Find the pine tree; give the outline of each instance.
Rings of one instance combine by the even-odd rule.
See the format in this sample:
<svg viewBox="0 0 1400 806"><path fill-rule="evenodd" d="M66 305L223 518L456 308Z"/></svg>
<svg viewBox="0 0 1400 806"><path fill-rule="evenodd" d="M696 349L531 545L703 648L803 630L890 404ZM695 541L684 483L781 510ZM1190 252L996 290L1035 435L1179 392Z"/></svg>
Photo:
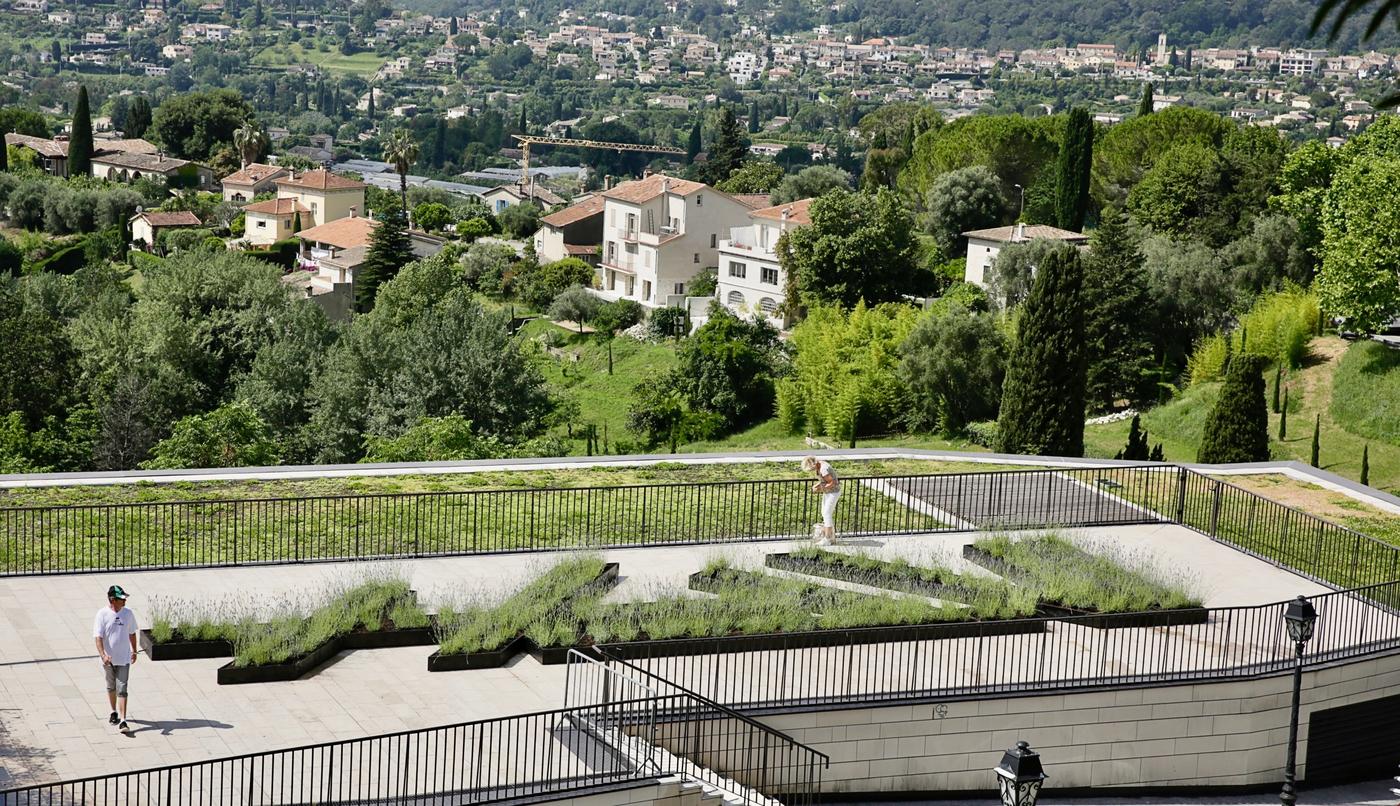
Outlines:
<svg viewBox="0 0 1400 806"><path fill-rule="evenodd" d="M698 118L694 124L689 135L686 152L686 164L693 164L695 159L702 149L702 141L701 124Z"/></svg>
<svg viewBox="0 0 1400 806"><path fill-rule="evenodd" d="M1312 438L1310 465L1316 468L1319 467L1320 439L1320 413L1315 416L1315 425Z"/></svg>
<svg viewBox="0 0 1400 806"><path fill-rule="evenodd" d="M1272 409L1274 413L1280 413L1280 391L1282 375L1282 367L1281 362L1276 364L1276 370L1272 394Z"/></svg>
<svg viewBox="0 0 1400 806"><path fill-rule="evenodd" d="M1149 82L1144 85L1141 99L1138 107L1137 114L1140 117L1151 114L1154 110L1154 91L1153 84Z"/></svg>
<svg viewBox="0 0 1400 806"><path fill-rule="evenodd" d="M1369 486L1369 444L1363 445L1363 455L1361 464L1360 483L1364 486Z"/></svg>
<svg viewBox="0 0 1400 806"><path fill-rule="evenodd" d="M406 231L405 212L398 207L387 210L380 220L380 224L373 230L365 260L357 270L354 277L356 305L357 311L364 312L372 311L379 286L394 277L402 267L412 260L413 255L410 241Z"/></svg>
<svg viewBox="0 0 1400 806"><path fill-rule="evenodd" d="M708 176L707 183L713 185L724 180L741 167L747 154L748 144L747 138L738 123L732 108L726 106L720 111L719 129L715 139L710 146L706 170Z"/></svg>
<svg viewBox="0 0 1400 806"><path fill-rule="evenodd" d="M88 93L85 85L80 85L77 99L74 109L68 152L67 168L69 176L84 176L91 174L91 159L93 151L93 134Z"/></svg>
<svg viewBox="0 0 1400 806"><path fill-rule="evenodd" d="M1288 396L1288 390L1286 387L1284 391L1278 438L1281 441L1285 440L1287 436Z"/></svg>
<svg viewBox="0 0 1400 806"><path fill-rule="evenodd" d="M1062 246L1051 251L1041 263L1031 291L1022 308L1015 347L1006 371L998 429L998 452L1067 456L1083 456L1086 372L1082 275L1079 253L1074 247Z"/></svg>
<svg viewBox="0 0 1400 806"><path fill-rule="evenodd" d="M1083 226L1089 201L1089 190L1094 134L1094 123L1087 110L1078 107L1070 111L1063 142L1061 146L1056 167L1057 175L1055 202L1056 226L1069 231L1080 231Z"/></svg>
<svg viewBox="0 0 1400 806"><path fill-rule="evenodd" d="M1240 355L1233 361L1217 401L1207 418L1197 458L1199 462L1212 464L1265 461L1269 458L1269 448L1264 382L1262 372L1264 358L1250 355Z"/></svg>
<svg viewBox="0 0 1400 806"><path fill-rule="evenodd" d="M1135 403L1145 401L1152 393L1151 379L1153 356L1152 344L1142 325L1142 320L1152 308L1143 258L1129 229L1126 216L1117 208L1105 208L1098 227L1091 234L1091 248L1084 260L1083 298L1085 311L1085 347L1087 355L1087 399L1092 409L1109 409L1121 398Z"/></svg>
<svg viewBox="0 0 1400 806"><path fill-rule="evenodd" d="M1135 413L1131 422L1126 446L1116 454L1115 459L1143 461L1149 460L1151 453L1148 446L1148 433L1141 428L1140 416Z"/></svg>

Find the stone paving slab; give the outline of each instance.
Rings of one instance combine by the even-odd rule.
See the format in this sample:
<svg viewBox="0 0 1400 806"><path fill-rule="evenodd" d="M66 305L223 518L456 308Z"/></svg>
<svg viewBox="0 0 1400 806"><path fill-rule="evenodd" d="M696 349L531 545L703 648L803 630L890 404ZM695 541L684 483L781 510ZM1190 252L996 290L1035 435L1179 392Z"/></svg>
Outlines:
<svg viewBox="0 0 1400 806"><path fill-rule="evenodd" d="M557 558L545 553L365 562L7 578L0 581L0 788L184 762L562 707L564 666L546 667L523 655L504 669L428 674L425 660L434 647L414 647L341 653L333 662L300 681L218 687L214 672L226 659L155 662L142 658L133 670L131 718L137 730L128 738L104 723L107 710L100 667L91 647L90 626L108 585L117 582L132 593L131 606L146 627L150 597L278 597L352 578L362 568L397 568L407 575L429 609L458 597L503 595ZM1209 607L1273 602L1326 589L1174 525L1151 525L1072 530L1067 536L1086 545L1111 545L1135 561L1149 561L1189 576ZM685 577L716 555L729 556L736 564L757 567L767 553L792 549L795 543L778 541L739 544L608 549L605 558L621 563L622 579L611 600L646 599L684 585ZM963 570L959 547L973 539L970 534L939 534L856 541L845 549L920 560L936 559Z"/></svg>

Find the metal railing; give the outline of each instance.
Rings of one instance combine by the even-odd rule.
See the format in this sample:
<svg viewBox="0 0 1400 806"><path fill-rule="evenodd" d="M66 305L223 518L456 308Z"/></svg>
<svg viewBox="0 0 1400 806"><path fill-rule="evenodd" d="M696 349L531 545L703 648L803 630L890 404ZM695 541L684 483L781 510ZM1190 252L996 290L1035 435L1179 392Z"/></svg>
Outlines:
<svg viewBox="0 0 1400 806"><path fill-rule="evenodd" d="M638 545L723 542L806 536L821 515L809 478L787 480L243 499L0 508L0 575L44 574L128 569L220 566ZM960 530L970 526L1000 528L1118 524L1163 521L1164 505L1176 500L1180 477L1164 467L1116 467L1087 469L1011 471L846 479L836 516L838 532L853 535L889 535Z"/></svg>
<svg viewBox="0 0 1400 806"><path fill-rule="evenodd" d="M527 798L547 799L587 789L644 783L675 774L739 796L751 806L805 806L819 794L826 756L773 729L705 699L637 672L647 683L627 686L617 671L594 663L571 671L570 706L557 710L457 724L11 789L0 789L0 806L71 803L142 806L149 804L194 804L433 803L480 804Z"/></svg>
<svg viewBox="0 0 1400 806"><path fill-rule="evenodd" d="M640 767L579 726L642 702L565 709L400 732L20 788L0 790L0 806L28 806L32 804L103 804L113 806L156 804L476 803L556 795L586 788L656 780L656 771Z"/></svg>
<svg viewBox="0 0 1400 806"><path fill-rule="evenodd" d="M571 650L565 681L566 701L589 705L591 714L616 700L625 703L614 711L612 728L623 737L618 743L626 746L629 737L642 737L658 769L695 780L749 803L810 804L821 792L823 772L829 765L828 756L769 726L604 651L600 661ZM655 702L655 711L637 707L642 702ZM641 699L643 693L655 699Z"/></svg>
<svg viewBox="0 0 1400 806"><path fill-rule="evenodd" d="M949 625L949 637L939 637L935 628L878 627L840 631L840 638L815 646L802 634L644 642L599 646L604 656L626 660L631 668L741 710L1009 693L1044 693L1062 690L1227 679L1275 673L1293 668L1293 642L1288 639L1282 616L1286 601L1264 605L1206 609L1197 623L1107 629L1095 624L1096 616L1030 619L1013 622L1024 630L1007 632L1007 622L984 623L982 631L967 635L967 625ZM1400 611L1376 604L1400 597L1400 582L1390 582L1311 598L1320 615L1306 661L1313 665L1400 649ZM1146 621L1161 613L1140 614Z"/></svg>
<svg viewBox="0 0 1400 806"><path fill-rule="evenodd" d="M1336 588L1357 588L1400 579L1400 548L1304 511L1267 498L1220 479L1185 469L1181 470L1180 501L1172 520L1201 532L1222 543L1309 578ZM1371 595L1390 607L1400 607L1392 589L1376 586Z"/></svg>

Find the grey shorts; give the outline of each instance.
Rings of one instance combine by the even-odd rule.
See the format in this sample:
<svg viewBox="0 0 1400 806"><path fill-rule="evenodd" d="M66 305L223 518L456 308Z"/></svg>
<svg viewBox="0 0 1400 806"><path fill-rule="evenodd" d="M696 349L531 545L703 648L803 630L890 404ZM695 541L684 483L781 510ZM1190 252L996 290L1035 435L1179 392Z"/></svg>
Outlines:
<svg viewBox="0 0 1400 806"><path fill-rule="evenodd" d="M107 692L114 692L120 697L128 697L128 681L130 665L103 664Z"/></svg>

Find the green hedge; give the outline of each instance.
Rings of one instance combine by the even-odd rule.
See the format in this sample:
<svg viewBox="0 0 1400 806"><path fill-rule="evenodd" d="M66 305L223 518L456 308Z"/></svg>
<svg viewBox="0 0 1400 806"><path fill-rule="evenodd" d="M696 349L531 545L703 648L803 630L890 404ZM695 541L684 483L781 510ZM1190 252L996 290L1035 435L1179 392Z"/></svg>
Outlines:
<svg viewBox="0 0 1400 806"><path fill-rule="evenodd" d="M301 241L295 237L276 242L266 249L249 249L245 254L256 259L263 260L286 269L294 267L296 263L296 257L300 251Z"/></svg>

